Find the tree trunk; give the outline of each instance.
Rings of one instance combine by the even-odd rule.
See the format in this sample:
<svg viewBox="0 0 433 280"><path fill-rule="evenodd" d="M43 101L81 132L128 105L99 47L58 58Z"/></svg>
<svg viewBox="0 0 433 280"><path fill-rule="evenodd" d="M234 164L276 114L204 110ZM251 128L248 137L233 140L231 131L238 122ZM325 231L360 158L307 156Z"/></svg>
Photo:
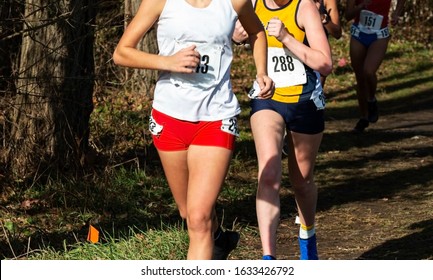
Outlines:
<svg viewBox="0 0 433 280"><path fill-rule="evenodd" d="M9 1L0 2L0 96L4 97L8 91L13 91L14 85L11 78L12 74L12 63L13 57L16 57L18 53L17 49L20 43L20 37L16 35L20 33L20 28L14 19L17 18L22 11L22 6L17 3Z"/></svg>
<svg viewBox="0 0 433 280"><path fill-rule="evenodd" d="M24 32L22 43L17 86L17 93L14 103L14 109L10 118L12 122L11 136L7 153L9 168L13 173L15 178L22 179L54 171L71 169L75 170L83 164L83 157L87 148L89 132L89 118L93 108L92 101L94 67L93 62L93 29L91 25L95 17L91 0L26 0L24 19Z"/></svg>
<svg viewBox="0 0 433 280"><path fill-rule="evenodd" d="M157 71L144 69L126 69L125 84L126 88L130 89L133 94L146 94L148 98L152 99L154 86L157 79L158 75ZM138 44L137 48L147 52L154 53L158 53L158 49L156 35L156 29L152 28L143 38ZM141 0L125 0L125 26L127 26L132 18L136 13L141 2Z"/></svg>
<svg viewBox="0 0 433 280"><path fill-rule="evenodd" d="M5 157L4 151L8 142L5 140L9 138L10 127L6 117L11 110L11 101L16 93L15 82L14 77L16 70L13 68L14 62L19 54L19 47L21 43L21 36L19 36L22 26L22 25L14 19L19 18L19 15L23 13L23 5L14 1L2 1L0 4L0 144L0 175L6 173L4 167Z"/></svg>

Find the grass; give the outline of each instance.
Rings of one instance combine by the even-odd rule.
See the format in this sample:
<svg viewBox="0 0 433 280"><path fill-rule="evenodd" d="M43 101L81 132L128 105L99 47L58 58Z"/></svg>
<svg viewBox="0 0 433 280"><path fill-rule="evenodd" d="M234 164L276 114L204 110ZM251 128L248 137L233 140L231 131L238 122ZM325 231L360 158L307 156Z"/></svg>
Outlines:
<svg viewBox="0 0 433 280"><path fill-rule="evenodd" d="M118 92L114 92L95 102L91 123L92 127L91 145L94 151L89 156L87 174L79 179L62 175L37 184L11 183L4 186L0 199L0 256L5 259L73 260L78 259L185 259L188 243L187 235L164 177L163 172L147 131L147 118L150 109L148 97L125 92L120 98ZM431 228L433 180L427 169L432 166L431 135L420 133L386 129L357 138L346 132L357 118L354 79L349 62L344 66L337 66L341 58L348 60L348 33L340 41L332 40L335 69L326 82L328 126L318 159L316 177L321 188L318 221L322 234L321 250L324 258L373 258L383 256L393 258L392 254L378 249L403 244L410 237L419 243L418 255L406 254L407 258L429 258L428 247L424 241L431 240L427 232ZM217 212L224 228L241 231L242 246L231 256L235 259L259 259L261 254L255 213L254 198L256 187L256 163L254 145L248 121L248 103L245 92L251 84L253 68L250 53L237 47L233 68L233 86L243 109L239 122L242 128L230 169L217 206ZM379 71L379 100L386 105L383 112L384 124L388 118L395 123L394 116L428 108L433 87L433 70L432 51L419 43L407 41L397 36L391 42L386 59ZM288 186L281 190L282 210L279 243L281 258L297 258L290 252L296 251L296 228L292 225L296 213L287 175L283 173L283 183ZM89 224L97 227L101 233L100 243L92 244L86 240ZM341 242L337 249L331 241L340 234Z"/></svg>
<svg viewBox="0 0 433 280"><path fill-rule="evenodd" d="M77 243L71 246L64 244L62 251L57 248L47 247L41 250L36 250L27 255L29 260L144 260L166 260L185 259L188 246L188 237L186 231L179 227L168 225L159 230L149 229L145 231L130 229L127 235L118 237L119 238L112 237L116 234L102 233L104 242L99 243L81 242L77 239Z"/></svg>

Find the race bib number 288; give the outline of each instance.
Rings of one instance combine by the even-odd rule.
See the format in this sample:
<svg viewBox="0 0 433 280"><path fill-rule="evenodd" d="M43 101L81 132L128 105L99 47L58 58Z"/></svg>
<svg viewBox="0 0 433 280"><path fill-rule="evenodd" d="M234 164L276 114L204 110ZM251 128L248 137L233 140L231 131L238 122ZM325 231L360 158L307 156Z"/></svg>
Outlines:
<svg viewBox="0 0 433 280"><path fill-rule="evenodd" d="M306 84L307 78L305 68L303 63L293 54L289 50L285 48L278 48L272 47L268 49L268 72L274 81L277 88L286 87L297 85Z"/></svg>

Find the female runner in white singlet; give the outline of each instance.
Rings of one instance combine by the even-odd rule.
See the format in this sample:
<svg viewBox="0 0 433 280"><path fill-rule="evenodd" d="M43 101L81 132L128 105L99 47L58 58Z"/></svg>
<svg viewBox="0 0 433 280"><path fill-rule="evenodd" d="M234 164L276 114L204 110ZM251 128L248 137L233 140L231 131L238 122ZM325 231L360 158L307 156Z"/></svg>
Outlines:
<svg viewBox="0 0 433 280"><path fill-rule="evenodd" d="M128 26L114 51L113 58L116 64L129 67L159 70L160 75L156 85L149 128L162 163L167 180L181 217L186 219L189 238L189 247L186 259L224 259L237 244L239 237L228 238L219 227L215 212L215 205L228 169L238 131L236 117L240 112L240 106L233 92L230 79L230 69L232 61L232 44L231 39L236 21L240 20L252 39L252 45L257 73L256 80L260 86L259 98L271 98L273 93L273 81L267 76L266 53L266 38L263 27L254 12L250 0L143 0L136 15ZM152 54L136 49L138 41L155 25L157 32L159 54Z"/></svg>

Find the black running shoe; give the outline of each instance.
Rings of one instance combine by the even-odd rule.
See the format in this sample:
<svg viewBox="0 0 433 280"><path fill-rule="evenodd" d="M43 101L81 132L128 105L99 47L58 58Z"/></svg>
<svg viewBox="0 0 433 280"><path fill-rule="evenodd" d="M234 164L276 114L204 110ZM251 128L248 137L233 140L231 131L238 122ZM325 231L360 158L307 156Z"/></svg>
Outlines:
<svg viewBox="0 0 433 280"><path fill-rule="evenodd" d="M376 123L378 121L379 117L378 109L377 100L373 100L375 101L369 101L367 102L368 106L368 121L372 123Z"/></svg>
<svg viewBox="0 0 433 280"><path fill-rule="evenodd" d="M357 123L353 130L355 132L363 132L369 125L369 121L365 119L360 119Z"/></svg>
<svg viewBox="0 0 433 280"><path fill-rule="evenodd" d="M238 232L225 230L221 233L220 237L216 240L215 241L213 254L212 259L215 260L226 260L229 255L237 246L240 238L240 234Z"/></svg>

